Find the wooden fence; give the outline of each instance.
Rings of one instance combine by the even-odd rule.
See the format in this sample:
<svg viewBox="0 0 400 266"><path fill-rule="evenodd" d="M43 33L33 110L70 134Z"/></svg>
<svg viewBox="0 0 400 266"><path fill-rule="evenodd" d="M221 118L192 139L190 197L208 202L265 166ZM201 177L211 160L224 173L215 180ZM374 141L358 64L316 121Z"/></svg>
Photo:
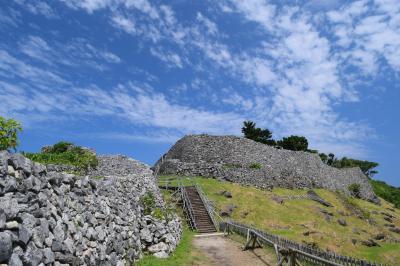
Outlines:
<svg viewBox="0 0 400 266"><path fill-rule="evenodd" d="M246 237L245 249L252 248L263 245L269 245L274 247L278 261L278 265L283 265L284 263L291 266L300 265L301 262L311 265L331 265L336 266L340 265L351 266L379 266L384 265L354 258L340 255L304 245L292 241L270 233L265 232L249 226L232 221L221 222L220 228L223 229L226 233L235 232Z"/></svg>

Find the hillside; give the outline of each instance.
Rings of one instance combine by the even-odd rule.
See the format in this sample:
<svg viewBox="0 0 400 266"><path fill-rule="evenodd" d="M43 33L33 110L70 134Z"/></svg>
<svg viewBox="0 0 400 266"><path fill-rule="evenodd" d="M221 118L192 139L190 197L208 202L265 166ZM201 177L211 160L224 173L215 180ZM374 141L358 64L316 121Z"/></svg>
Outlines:
<svg viewBox="0 0 400 266"><path fill-rule="evenodd" d="M316 193L326 201L331 203L334 207L326 207L317 202L304 198L307 193L306 189L293 189L275 188L271 191L259 189L254 187L241 185L209 178L195 177L196 181L200 184L209 199L213 201L218 211L224 210L229 213L229 208L233 210L229 218L288 238L293 240L346 255L394 265L398 265L400 261L400 243L393 243L400 240L400 233L393 232L394 228L400 228L400 213L399 209L393 209L393 205L381 199L381 206L360 199L350 198L325 189L315 189ZM378 246L370 247L366 246L372 239ZM232 198L224 196L223 191L231 192ZM168 179L174 176L161 176L161 180ZM346 225L340 225L338 220L344 220Z"/></svg>
<svg viewBox="0 0 400 266"><path fill-rule="evenodd" d="M340 190L349 195L349 188L356 183L360 188L359 197L379 204L379 200L373 191L368 179L359 168L352 168L338 169L324 164L318 155L300 151L282 150L247 139L238 137L230 136L188 135L178 141L157 163L155 167L160 169L160 174L174 174L192 176L202 176L215 177L221 180L226 180L241 184L270 189L275 187L292 188L325 188L333 191Z"/></svg>

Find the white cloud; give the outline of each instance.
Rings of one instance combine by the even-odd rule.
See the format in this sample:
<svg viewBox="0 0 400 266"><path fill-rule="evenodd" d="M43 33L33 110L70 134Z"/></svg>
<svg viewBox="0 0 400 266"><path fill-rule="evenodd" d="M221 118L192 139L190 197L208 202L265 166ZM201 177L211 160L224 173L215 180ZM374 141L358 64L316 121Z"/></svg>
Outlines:
<svg viewBox="0 0 400 266"><path fill-rule="evenodd" d="M43 1L39 0L13 0L17 3L22 6L30 12L37 15L42 15L48 18L54 18L58 17L58 16L51 6L47 3Z"/></svg>
<svg viewBox="0 0 400 266"><path fill-rule="evenodd" d="M171 67L175 67L182 68L183 66L183 64L181 58L178 54L172 52L164 51L160 49L152 48L150 48L150 53L154 56L158 58L162 61L166 63L167 63L167 65Z"/></svg>

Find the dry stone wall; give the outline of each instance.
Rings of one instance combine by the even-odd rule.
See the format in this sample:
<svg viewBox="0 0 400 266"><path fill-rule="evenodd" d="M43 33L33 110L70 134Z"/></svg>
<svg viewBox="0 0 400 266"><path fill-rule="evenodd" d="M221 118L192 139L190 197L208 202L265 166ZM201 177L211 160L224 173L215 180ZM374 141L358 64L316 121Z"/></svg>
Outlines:
<svg viewBox="0 0 400 266"><path fill-rule="evenodd" d="M338 169L327 165L322 162L317 154L279 149L256 142L248 139L230 136L189 135L179 140L156 164L154 168L159 168L160 174L174 174L194 176L208 176L246 185L252 185L257 187L270 189L274 187L297 188L324 188L335 191L339 190L349 193L348 188L350 184L356 183L361 185L361 197L378 204L379 200L375 194L367 178L359 168Z"/></svg>
<svg viewBox="0 0 400 266"><path fill-rule="evenodd" d="M140 200L143 195L150 191L155 195L157 205L162 207L163 203L152 173L148 166L123 156L99 156L99 168L87 176L81 177L61 172L47 170L45 166L31 161L20 154L12 154L2 150L0 154L0 262L11 266L18 265L123 265L138 260L145 250L159 257L165 257L175 248L181 237L181 222L176 216L161 220L148 215L144 215ZM54 170L58 167L49 167ZM98 180L91 177L102 178Z"/></svg>

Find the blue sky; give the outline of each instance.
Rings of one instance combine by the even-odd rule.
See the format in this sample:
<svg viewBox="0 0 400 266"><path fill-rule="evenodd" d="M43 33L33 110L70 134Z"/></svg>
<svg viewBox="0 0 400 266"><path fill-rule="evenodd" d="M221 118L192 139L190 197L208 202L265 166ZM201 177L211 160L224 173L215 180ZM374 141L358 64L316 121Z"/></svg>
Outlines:
<svg viewBox="0 0 400 266"><path fill-rule="evenodd" d="M260 0L204 1L92 0L62 0L58 1L22 0L0 0L0 115L20 120L24 127L19 150L36 151L42 146L64 139L94 148L100 153L123 153L150 164L156 161L182 135L203 133L239 135L243 120L250 119L273 131L275 138L293 134L307 136L312 148L345 156L380 162L378 178L400 187L400 178L397 170L400 146L399 134L400 94L399 86L400 62L400 6L397 0L367 1L264 1Z"/></svg>

